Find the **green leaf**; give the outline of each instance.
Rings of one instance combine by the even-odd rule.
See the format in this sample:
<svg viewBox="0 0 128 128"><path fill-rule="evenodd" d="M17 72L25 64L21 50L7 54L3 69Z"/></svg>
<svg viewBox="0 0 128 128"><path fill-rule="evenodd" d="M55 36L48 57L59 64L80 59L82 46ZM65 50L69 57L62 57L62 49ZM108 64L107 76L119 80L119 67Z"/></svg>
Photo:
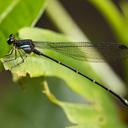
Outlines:
<svg viewBox="0 0 128 128"><path fill-rule="evenodd" d="M84 104L67 103L64 102L64 103L57 100L53 97L51 101L52 101L62 107L66 114L69 120L73 123L77 123L77 125L81 127L85 125L89 127L90 126L92 122L96 125L96 127L102 126L103 127L108 127L112 128L117 124L120 128L124 126L122 122L120 120L118 116L116 107L115 107L113 102L110 98L108 94L108 93L99 87L95 86L94 85L93 83L64 67L46 58L35 55L29 55L23 64L20 65L16 67L11 70L14 76L15 80L19 79L22 76L30 75L30 77L49 76L55 76L65 81L67 85L68 86L75 92L79 95L84 98ZM48 30L44 30L36 28L24 28L19 31L19 37L22 38L26 38L31 39L37 41L68 41L69 39L65 36ZM44 51L44 53L57 59L84 72L85 70L85 73L89 73L91 69L86 67L86 63L77 61L64 56L53 51ZM10 66L15 62L12 62L12 64L8 63L4 64L4 65L6 69L10 69Z"/></svg>
<svg viewBox="0 0 128 128"><path fill-rule="evenodd" d="M5 0L4 2L1 0L0 1L0 45L1 43L0 52L0 57L1 57L6 54L7 54L8 49L9 49L7 44L6 46L6 41L8 37L11 33L17 33L17 31L21 28L25 26L31 26L35 25L36 22L42 14L45 8L47 0L38 0L34 1L30 0L11 0L13 1Z"/></svg>
<svg viewBox="0 0 128 128"><path fill-rule="evenodd" d="M44 91L43 91L49 99L49 100L63 108L63 109L71 123L73 123L73 126L69 128L86 128L84 127L91 128L109 128L107 127L111 128L115 127L116 124L118 127L119 128L126 128L126 125L123 124L117 116L118 115L116 110L112 110L112 109L106 112L99 106L83 104L79 104L63 102L58 100L50 91L47 85L46 83L44 86Z"/></svg>
<svg viewBox="0 0 128 128"><path fill-rule="evenodd" d="M42 85L44 78L44 77L33 78L25 77L26 78L22 78L16 83L11 84L11 85L8 83L3 85L7 87L7 88L1 89L1 93L0 102L1 103L0 108L0 128L64 128L66 125L68 121L63 111L57 106L53 104L47 100L46 96L42 94ZM57 83L60 84L60 82ZM49 78L52 79L54 78Z"/></svg>

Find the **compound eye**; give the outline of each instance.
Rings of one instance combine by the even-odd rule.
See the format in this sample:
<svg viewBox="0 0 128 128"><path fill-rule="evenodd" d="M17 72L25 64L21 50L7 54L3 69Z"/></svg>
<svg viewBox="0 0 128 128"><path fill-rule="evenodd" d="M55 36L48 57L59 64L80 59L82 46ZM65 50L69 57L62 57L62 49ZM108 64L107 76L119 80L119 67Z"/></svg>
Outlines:
<svg viewBox="0 0 128 128"><path fill-rule="evenodd" d="M10 38L10 42L14 42L14 38Z"/></svg>
<svg viewBox="0 0 128 128"><path fill-rule="evenodd" d="M11 35L10 33L9 38L14 37L12 33Z"/></svg>
<svg viewBox="0 0 128 128"><path fill-rule="evenodd" d="M8 44L10 45L14 43L15 39L12 33L9 37L9 39L7 41Z"/></svg>

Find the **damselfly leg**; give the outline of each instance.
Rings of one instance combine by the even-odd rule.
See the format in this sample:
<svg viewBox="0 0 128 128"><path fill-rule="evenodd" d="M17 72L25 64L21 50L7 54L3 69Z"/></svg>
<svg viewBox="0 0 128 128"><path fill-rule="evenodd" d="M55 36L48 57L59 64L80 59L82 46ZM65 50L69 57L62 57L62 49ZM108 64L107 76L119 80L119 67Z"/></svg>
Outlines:
<svg viewBox="0 0 128 128"><path fill-rule="evenodd" d="M17 51L15 47L11 49L9 53L9 54L4 57L4 61L5 63L8 62L13 61L17 59ZM14 56L15 57L11 58L11 55L13 55L13 51L14 52ZM12 59L7 59L8 58L9 58L10 58Z"/></svg>
<svg viewBox="0 0 128 128"><path fill-rule="evenodd" d="M25 52L21 50L23 49L17 49L14 47L10 50L9 54L4 57L4 63L8 63L12 61L14 64L11 68L13 68L23 63L24 63L24 59L28 56L24 53ZM12 59L7 59L7 58L11 58ZM13 58L10 57L14 56L13 57ZM13 53L14 53L14 54L13 55Z"/></svg>
<svg viewBox="0 0 128 128"><path fill-rule="evenodd" d="M15 48L16 47L12 47L10 51L8 52L10 53L4 56L7 57L11 55L12 55Z"/></svg>

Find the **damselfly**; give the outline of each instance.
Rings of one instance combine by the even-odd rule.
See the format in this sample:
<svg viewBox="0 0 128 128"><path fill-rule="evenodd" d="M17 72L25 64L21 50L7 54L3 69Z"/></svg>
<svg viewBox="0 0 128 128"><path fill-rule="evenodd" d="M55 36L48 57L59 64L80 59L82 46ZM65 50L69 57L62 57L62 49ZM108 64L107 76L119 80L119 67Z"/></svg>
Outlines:
<svg viewBox="0 0 128 128"><path fill-rule="evenodd" d="M105 55L105 57L108 57L108 59L117 59L120 57L122 58L127 56L128 47L124 45L118 44L117 43L113 44L114 43L109 44L105 43L95 44L94 45L88 42L49 42L42 42L40 46L45 49L50 49L55 50L55 51L69 56L78 60L84 61L85 60L89 60L98 62L103 60L103 58L96 53L94 49L94 47L103 51L104 51ZM14 51L15 57L15 58L6 61L10 61L15 60L17 59L17 55L18 53L21 59L21 61L17 64L20 64L24 62L24 55L26 58L26 54L34 53L37 55L45 57L71 70L76 73L92 82L101 87L112 94L124 104L127 106L128 106L128 100L127 100L116 93L110 89L103 85L92 79L86 75L85 75L79 71L78 71L72 67L63 63L58 60L51 57L38 50L36 46L37 44L38 46L39 42L38 43L29 39L21 40L16 40L13 34L11 34L7 42L9 45L13 45L12 49L11 49L9 54L6 56L10 56ZM113 57L114 55L114 58Z"/></svg>

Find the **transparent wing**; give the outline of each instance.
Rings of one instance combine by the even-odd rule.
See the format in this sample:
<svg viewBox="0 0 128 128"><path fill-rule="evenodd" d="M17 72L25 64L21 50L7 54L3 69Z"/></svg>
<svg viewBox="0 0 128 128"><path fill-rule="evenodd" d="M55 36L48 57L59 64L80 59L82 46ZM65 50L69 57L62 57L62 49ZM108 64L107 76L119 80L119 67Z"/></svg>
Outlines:
<svg viewBox="0 0 128 128"><path fill-rule="evenodd" d="M123 58L127 58L128 48L127 46L116 43L102 42L100 43L93 43L93 44L89 42L35 42L36 47L43 49L49 49L54 50L59 53L61 53L65 55L73 58L79 60L84 61L88 60L89 61L100 62L104 61L104 59L110 60L112 61L119 60ZM101 52L103 56L100 56L97 50Z"/></svg>

